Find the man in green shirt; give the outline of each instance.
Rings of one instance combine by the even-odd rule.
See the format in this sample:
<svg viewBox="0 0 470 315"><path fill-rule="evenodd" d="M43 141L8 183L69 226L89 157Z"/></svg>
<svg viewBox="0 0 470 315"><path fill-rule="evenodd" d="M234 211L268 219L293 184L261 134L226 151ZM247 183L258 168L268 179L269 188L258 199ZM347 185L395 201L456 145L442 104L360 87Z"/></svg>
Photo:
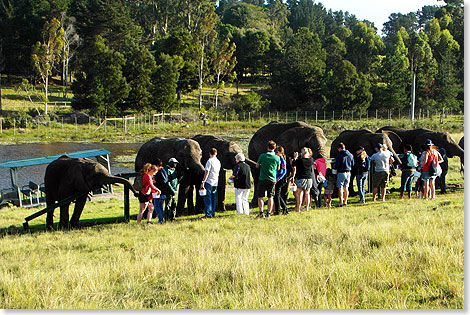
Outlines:
<svg viewBox="0 0 470 315"><path fill-rule="evenodd" d="M280 158L274 152L276 145L275 141L270 140L268 143L267 152L260 155L257 162L256 166L260 171L258 186L258 204L260 213L258 217L262 218L266 216L263 214L264 201L263 199L266 195L268 199L267 208L267 216L269 217L272 212L274 203L273 200L274 192L274 188L276 181L276 173L280 166Z"/></svg>
<svg viewBox="0 0 470 315"><path fill-rule="evenodd" d="M175 196L177 189L178 184L181 179L182 175L176 168L177 164L179 164L176 158L171 158L169 161L167 166L164 167L167 172L168 176L168 193L166 201L165 209L164 213L165 217L165 221L171 221L175 220L176 216L176 201Z"/></svg>

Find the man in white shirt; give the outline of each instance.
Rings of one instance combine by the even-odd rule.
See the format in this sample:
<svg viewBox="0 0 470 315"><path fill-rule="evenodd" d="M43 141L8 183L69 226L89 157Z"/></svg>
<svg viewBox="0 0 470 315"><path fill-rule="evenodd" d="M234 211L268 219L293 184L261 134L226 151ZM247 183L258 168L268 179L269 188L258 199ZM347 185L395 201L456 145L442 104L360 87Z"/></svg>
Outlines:
<svg viewBox="0 0 470 315"><path fill-rule="evenodd" d="M388 148L384 145L380 143L376 145L376 149L377 153L373 154L370 160L375 162L375 171L373 177L373 201L376 201L376 196L380 187L381 197L382 195L382 201L385 201L386 188L388 184L390 170L390 166L394 161L392 153L386 149Z"/></svg>
<svg viewBox="0 0 470 315"><path fill-rule="evenodd" d="M215 216L215 211L217 199L217 189L219 173L221 168L221 164L217 157L217 149L211 148L209 152L210 157L206 163L204 176L200 188L204 188L206 191L206 195L204 196L205 210L205 218L211 218Z"/></svg>

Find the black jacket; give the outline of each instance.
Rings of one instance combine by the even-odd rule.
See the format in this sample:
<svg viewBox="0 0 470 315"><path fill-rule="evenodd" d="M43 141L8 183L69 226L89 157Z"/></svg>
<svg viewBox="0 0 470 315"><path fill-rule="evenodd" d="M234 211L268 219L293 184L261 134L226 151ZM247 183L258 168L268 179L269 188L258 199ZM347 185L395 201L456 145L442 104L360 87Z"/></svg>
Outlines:
<svg viewBox="0 0 470 315"><path fill-rule="evenodd" d="M237 165L239 169L234 179L234 187L240 189L250 189L251 187L250 175L251 173L250 167L244 162L239 162Z"/></svg>

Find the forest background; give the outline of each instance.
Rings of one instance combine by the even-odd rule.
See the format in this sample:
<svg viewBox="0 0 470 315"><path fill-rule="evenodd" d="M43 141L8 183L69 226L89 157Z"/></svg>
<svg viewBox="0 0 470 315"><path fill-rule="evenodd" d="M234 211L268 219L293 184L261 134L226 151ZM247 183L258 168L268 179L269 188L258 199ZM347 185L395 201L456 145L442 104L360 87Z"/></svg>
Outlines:
<svg viewBox="0 0 470 315"><path fill-rule="evenodd" d="M3 84L21 91L35 104L44 104L34 110L41 115L48 114L48 105L52 98L49 92L52 85L58 96L54 100L71 101L72 109L85 111L95 116L120 116L134 112L161 111L170 112L189 105L200 113L209 110L234 114L253 111L335 111L347 110L363 113L369 110L409 110L413 90L416 101L414 110L463 111L464 101L464 0L446 0L436 6L425 6L416 12L391 14L380 35L373 22L358 19L350 12L327 10L320 2L311 0L249 0L245 1L225 0L218 1L202 0L0 0L0 71ZM238 88L242 84L252 86L251 91L241 94ZM193 104L184 103L190 93L195 95ZM237 92L231 95L223 92L229 86ZM211 90L212 98L203 97L206 88ZM16 114L3 110L3 116ZM40 85L39 93L33 88Z"/></svg>

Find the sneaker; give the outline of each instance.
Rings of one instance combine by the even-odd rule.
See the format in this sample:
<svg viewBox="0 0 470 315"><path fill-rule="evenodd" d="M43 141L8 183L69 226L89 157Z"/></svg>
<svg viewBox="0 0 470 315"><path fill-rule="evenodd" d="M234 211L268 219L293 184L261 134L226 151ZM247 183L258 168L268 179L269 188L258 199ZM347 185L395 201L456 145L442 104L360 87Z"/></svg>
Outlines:
<svg viewBox="0 0 470 315"><path fill-rule="evenodd" d="M260 212L256 218L265 218L265 217L264 213Z"/></svg>
<svg viewBox="0 0 470 315"><path fill-rule="evenodd" d="M149 221L147 221L148 226L149 225L153 225L153 222Z"/></svg>

